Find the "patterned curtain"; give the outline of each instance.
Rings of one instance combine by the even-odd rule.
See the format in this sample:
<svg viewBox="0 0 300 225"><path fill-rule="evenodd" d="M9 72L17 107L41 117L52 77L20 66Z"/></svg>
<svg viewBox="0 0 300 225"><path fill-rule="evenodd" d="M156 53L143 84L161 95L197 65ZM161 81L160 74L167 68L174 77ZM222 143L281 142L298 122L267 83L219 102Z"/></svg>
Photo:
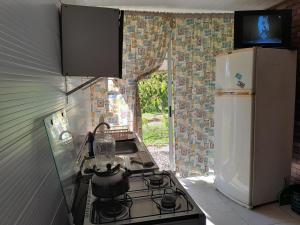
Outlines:
<svg viewBox="0 0 300 225"><path fill-rule="evenodd" d="M125 14L124 27L124 35L123 58L123 77L125 80L121 82L128 88L127 91L130 92L127 98L127 101L133 115L133 130L141 136L142 134L141 112L138 89L138 82L145 78L160 67L166 56L170 34L170 17L163 15L138 14L133 12L128 12Z"/></svg>
<svg viewBox="0 0 300 225"><path fill-rule="evenodd" d="M202 174L207 174L213 167L214 129L214 122L213 115L214 109L215 65L215 56L219 54L232 50L233 44L233 19L231 14L211 14L202 16L195 18L175 18L175 28L173 29L172 46L172 56L174 64L173 72L174 76L174 105L175 136L176 170L184 177L188 176L195 172Z"/></svg>
<svg viewBox="0 0 300 225"><path fill-rule="evenodd" d="M101 78L98 82L90 87L91 108L91 112L92 124L93 128L97 126L98 125L100 116L103 115L107 118L108 108L108 102L107 93L108 89L107 84L107 78Z"/></svg>
<svg viewBox="0 0 300 225"><path fill-rule="evenodd" d="M170 18L164 14L160 15L132 12L125 12L123 32L123 60L122 71L123 79L115 79L114 81L116 88L115 95L121 94L124 100L121 105L122 108L127 107L128 111L127 113L123 112L123 113L127 120L129 129L134 131L141 135L142 135L141 118L141 113L138 89L138 83L140 80L145 78L160 67L165 57L170 39ZM122 116L118 115L122 110L113 107L120 107L120 104L115 104L110 103L117 98L112 96L110 100L103 92L106 87L103 80L92 88L92 100L94 107L99 112L92 112L93 121L97 122L101 113L105 113L106 121L117 123ZM102 101L102 97L106 97L106 100ZM109 90L108 93L112 94Z"/></svg>
<svg viewBox="0 0 300 225"><path fill-rule="evenodd" d="M128 106L124 98L125 90L124 88L120 88L119 81L118 79L113 79L101 78L98 82L90 87L91 98L92 126L94 127L98 125L100 116L104 116L106 122L107 122L114 128L127 128L130 123L130 116Z"/></svg>

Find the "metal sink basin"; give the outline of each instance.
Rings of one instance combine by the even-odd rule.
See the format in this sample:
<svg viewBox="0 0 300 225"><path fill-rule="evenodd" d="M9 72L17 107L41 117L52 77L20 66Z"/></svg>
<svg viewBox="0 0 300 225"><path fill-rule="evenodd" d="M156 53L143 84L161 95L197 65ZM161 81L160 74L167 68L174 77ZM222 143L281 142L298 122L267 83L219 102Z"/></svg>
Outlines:
<svg viewBox="0 0 300 225"><path fill-rule="evenodd" d="M138 148L134 140L124 140L120 141L116 141L116 154L129 154L136 153L138 150Z"/></svg>

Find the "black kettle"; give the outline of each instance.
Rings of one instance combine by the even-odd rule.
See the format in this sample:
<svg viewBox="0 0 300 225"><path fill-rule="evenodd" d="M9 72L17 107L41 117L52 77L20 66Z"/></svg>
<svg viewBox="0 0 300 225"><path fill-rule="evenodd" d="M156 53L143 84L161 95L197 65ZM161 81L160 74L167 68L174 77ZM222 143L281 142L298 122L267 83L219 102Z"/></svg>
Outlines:
<svg viewBox="0 0 300 225"><path fill-rule="evenodd" d="M113 168L111 164L107 164L107 170L103 172L99 172L94 165L94 174L91 181L92 187L92 194L97 197L100 198L113 198L126 193L129 189L129 179L127 179L131 176L132 172L126 168L122 169L120 164L119 164Z"/></svg>

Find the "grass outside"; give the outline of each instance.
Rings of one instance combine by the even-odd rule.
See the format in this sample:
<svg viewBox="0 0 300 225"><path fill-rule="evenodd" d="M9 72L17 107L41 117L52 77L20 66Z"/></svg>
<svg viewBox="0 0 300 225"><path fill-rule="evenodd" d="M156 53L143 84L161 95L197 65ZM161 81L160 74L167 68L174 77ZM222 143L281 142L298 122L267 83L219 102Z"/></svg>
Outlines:
<svg viewBox="0 0 300 225"><path fill-rule="evenodd" d="M148 146L154 146L159 147L164 146L169 144L169 136L168 131L169 133L168 122L168 118L166 113L165 115L158 113L143 113L142 117L143 123L143 139L144 143Z"/></svg>

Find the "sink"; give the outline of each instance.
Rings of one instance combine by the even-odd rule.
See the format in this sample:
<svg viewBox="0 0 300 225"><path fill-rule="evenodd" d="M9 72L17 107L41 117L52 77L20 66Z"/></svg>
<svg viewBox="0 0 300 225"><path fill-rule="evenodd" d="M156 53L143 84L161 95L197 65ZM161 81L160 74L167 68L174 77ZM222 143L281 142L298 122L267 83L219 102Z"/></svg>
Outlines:
<svg viewBox="0 0 300 225"><path fill-rule="evenodd" d="M138 150L138 148L135 142L135 140L131 140L133 139L130 140L126 140L116 141L116 146L115 151L116 149L116 154L129 154L136 153Z"/></svg>

